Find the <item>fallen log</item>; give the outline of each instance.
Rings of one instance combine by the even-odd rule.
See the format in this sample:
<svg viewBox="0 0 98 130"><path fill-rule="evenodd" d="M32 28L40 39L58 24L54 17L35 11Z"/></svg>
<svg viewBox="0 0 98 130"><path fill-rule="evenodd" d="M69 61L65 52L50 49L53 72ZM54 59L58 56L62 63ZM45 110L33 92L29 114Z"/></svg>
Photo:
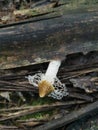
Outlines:
<svg viewBox="0 0 98 130"><path fill-rule="evenodd" d="M57 7L52 9L52 13L50 10L46 14L42 14L39 16L33 18L32 20L24 22L16 23L0 27L0 69L5 69L12 68L34 64L36 64L49 61L53 59L61 58L62 60L65 59L66 55L75 53L80 52L87 53L91 51L97 51L98 49L98 35L97 37L98 31L98 26L97 28L98 20L98 14L97 9L92 11L90 11L91 7L84 9L83 13L80 8L75 9L77 10L71 9L66 14L66 4L62 4Z"/></svg>
<svg viewBox="0 0 98 130"><path fill-rule="evenodd" d="M98 63L97 56L92 60L92 55L88 52L94 52L96 51L95 55L97 55L98 48L98 36L97 38L98 30L97 26L98 22L98 9L94 7L89 7L81 9L80 5L77 9L70 9L66 11L66 3L59 3L61 4L57 7L39 14L33 17L32 19L6 25L0 26L0 82L0 90L5 91L28 91L36 93L38 91L32 86L28 85L25 76L35 74L36 70L31 65L49 61L53 59L61 58L63 60L68 55L80 52L87 54L91 58L88 64L88 60L85 62L85 58L81 60L75 62L70 58L74 65L61 66L63 73L59 74L60 79L64 81L69 80L71 78L92 73L95 79L96 76L95 74L98 70ZM35 130L44 129L42 130L55 129L65 125L77 119L86 115L92 111L98 108L98 101L78 111L73 112L59 119L50 122L35 129ZM71 89L74 87L69 83L71 91L69 95L65 100L69 99L73 101L76 99L82 102L81 100L86 103L94 101L97 98L87 94L87 95L80 89L76 91ZM31 114L33 111L22 111L19 113L11 113L11 115L7 115L5 118L1 118L2 122L6 120L16 119L20 117L20 116L24 116L24 113L27 112L26 115ZM73 103L67 105L72 109L72 105L76 105ZM1 70L2 69L10 69L8 68L17 68L16 69L7 70ZM38 67L37 71L39 71L41 67ZM14 125L13 128L18 129ZM27 68L23 67L29 65ZM85 64L81 63L82 60ZM49 106L45 109L48 110ZM21 67L20 69L15 67ZM43 108L42 111L46 111ZM78 92L81 91L81 94ZM6 127L5 125L5 129L7 129ZM96 6L97 8L97 3Z"/></svg>

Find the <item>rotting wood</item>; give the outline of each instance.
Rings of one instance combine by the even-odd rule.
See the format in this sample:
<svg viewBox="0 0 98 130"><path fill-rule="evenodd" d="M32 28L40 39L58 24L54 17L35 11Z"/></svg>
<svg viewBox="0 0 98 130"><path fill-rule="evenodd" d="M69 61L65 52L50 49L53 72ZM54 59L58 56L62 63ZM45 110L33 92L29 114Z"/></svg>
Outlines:
<svg viewBox="0 0 98 130"><path fill-rule="evenodd" d="M69 98L70 97L76 98L88 101L93 102L94 99L92 99L94 98L89 95L80 93L78 93L73 92L69 94Z"/></svg>
<svg viewBox="0 0 98 130"><path fill-rule="evenodd" d="M66 84L71 85L71 87L67 87L70 93L69 95L75 98L82 99L88 101L92 101L93 99L92 97L83 91L81 90L83 89L77 89L73 88L70 82L70 78L71 80L74 76L74 78L78 78L79 75L81 79L84 75L92 73L97 73L98 68L97 61L98 53L94 52L93 52L88 61L88 58L89 54L86 59L85 57L87 56L85 54L84 59L81 59L81 54L80 57L80 61L77 62L77 57L73 59L72 57L71 60L71 64L67 63L69 61L65 61L65 63L63 63L63 65L60 69L58 76L61 81L62 82ZM27 78L26 80L26 76L30 75L34 75L34 74L39 72L40 71L45 72L45 70L48 64L41 64L39 65L31 66L18 68L16 69L4 70L0 71L1 72L0 81L0 90L3 91L18 91L27 92L38 93L38 88L35 87L29 84ZM98 75L92 76L90 76L93 81L94 87L88 86L92 93L96 91L98 91L97 82L97 80L96 76ZM81 60L85 62L80 65ZM93 56L93 59L97 59L96 60L92 60L92 58ZM95 56L97 58L94 58ZM70 57L69 60L70 62ZM96 80L94 80L95 78ZM79 94L80 92L80 96ZM88 63L90 64L87 64Z"/></svg>
<svg viewBox="0 0 98 130"><path fill-rule="evenodd" d="M24 130L22 129L21 129L15 126L10 126L0 125L0 130Z"/></svg>
<svg viewBox="0 0 98 130"><path fill-rule="evenodd" d="M64 97L64 99L63 100L66 105L59 108L59 110L66 109L67 112L69 113L74 110L79 110L76 108L80 108L83 107L90 102L92 102L96 100L97 99L97 95L93 96L94 94L94 92L92 93L93 95L89 95L81 89L79 88L75 88L71 86L68 80L72 77L71 75L76 75L78 71L78 74L80 73L80 77L81 77L87 74L88 76L88 74L92 77L92 81L95 82L96 82L98 73L96 70L97 66L98 66L97 59L98 56L96 52L92 52L94 53L90 53L93 55L93 59L96 57L96 60L94 60L93 61L91 55L89 60L91 61L90 64L86 64L88 60L87 55L90 56L88 54L84 56L85 58L82 59L82 61L86 61L82 63L82 67L80 66L81 60L81 55L78 57L76 56L73 60L71 56L69 59L71 58L71 65L65 61L61 67L59 72L58 74L61 81L62 81L62 76L65 84L66 84L66 80L68 82L70 86L68 86L69 90L69 95L68 97ZM34 92L33 86L26 86L28 82L25 77L26 76L30 74L34 74L38 72L38 69L40 72L40 68L42 65L42 72L44 72L44 71L47 66L47 64L43 64L38 65L35 65L35 67L33 66L23 67L15 69L3 70L1 71L2 75L0 77L1 84L0 89L1 87L3 91L5 87L6 89L7 87L6 91L9 90L11 89L9 88L13 88L12 92L13 91L31 91L35 93L37 91L35 90ZM16 127L17 125L17 119L18 117L18 121L20 117L26 115L24 114L29 115L31 111L30 112L28 108L24 110L23 109L22 107L21 111L19 108L15 108L20 110L16 110L13 108L9 107L9 109L5 109L4 111L6 112L2 112L3 110L2 108L0 116L2 117L1 120L2 120L1 123L3 122L10 121L15 119L16 123ZM20 121L18 125L19 126L23 125L26 128L31 124L27 123L24 120L24 124L22 124ZM68 76L69 77L68 75L70 75L70 76L71 77L66 79L65 81L64 81L64 77ZM70 95L72 94L75 96L71 97ZM33 122L31 122L32 128L33 126ZM77 64L77 69L75 69L75 67ZM80 60L76 60L78 59L76 58L80 58ZM74 101L76 101L76 104L74 104ZM87 65L89 65L88 68L87 70ZM68 103L69 99L71 102ZM25 122L27 125L28 126L25 126ZM29 98L34 98L30 96ZM78 75L77 75L76 76L78 79ZM19 115L16 113L19 112ZM54 110L55 108L51 109ZM50 109L45 110L47 111ZM41 110L41 109L39 110L40 112ZM10 116L5 116L8 115ZM6 77L7 75L7 79ZM80 92L80 96L79 94ZM55 114L54 116L56 116ZM54 117L53 119L55 119ZM62 103L62 100L61 101ZM80 102L77 102L78 101ZM67 103L69 104L66 104ZM57 106L56 107L57 109ZM44 110L46 109L43 109ZM25 111L26 110L28 111ZM25 113L26 112L28 113ZM32 117L31 118L32 120ZM46 122L45 123L46 125Z"/></svg>
<svg viewBox="0 0 98 130"><path fill-rule="evenodd" d="M56 102L53 104L40 106L37 106L33 107L35 106L31 107L33 106L21 107L16 107L8 109L0 109L0 112L6 112L15 111L22 110L35 109L35 110L40 108L51 107L49 108L53 107L55 108L58 107L66 106L64 107L72 105L85 103L85 101L80 101L76 100L78 101L71 101L67 102L69 101L65 102L61 103L62 102Z"/></svg>
<svg viewBox="0 0 98 130"><path fill-rule="evenodd" d="M97 18L98 12L96 11L86 11L82 13L77 11L72 13L65 13L64 9L59 10L58 8L56 11L61 13L58 16L52 13L49 17L45 18L42 15L42 19L36 20L33 21L15 25L13 24L6 27L2 27L0 30L0 69L5 69L12 68L34 64L36 64L49 61L53 59L61 58L62 60L65 59L66 55L75 53L80 52L87 53L91 51L97 51L98 49L98 36L97 38L98 29L97 25L98 21L98 16Z"/></svg>
<svg viewBox="0 0 98 130"><path fill-rule="evenodd" d="M73 102L68 102L62 103L58 102L53 104L47 105L37 106L29 107L25 107L21 109L23 110L19 109L18 108L19 111L14 112L10 113L10 111L12 111L13 107L11 110L9 110L8 109L9 113L8 112L6 116L6 113L2 112L4 113L0 115L2 116L0 119L0 121L3 121L17 118L23 116L30 114L34 114L33 113L45 111L54 109L55 108L59 108L66 107L71 105L80 104L84 103L84 101L71 101ZM6 110L2 110L2 111L6 111L7 112L7 108Z"/></svg>
<svg viewBox="0 0 98 130"><path fill-rule="evenodd" d="M14 82L13 82L13 77L10 75L9 78L7 77L7 79L6 79L6 76L4 77L4 74L3 77L1 77L1 79L3 78L3 80L0 80L0 89L1 91L22 91L23 92L24 91L30 92L31 91L31 92L38 93L38 88L35 87L31 85L28 84L28 81L26 80L26 78L23 78L24 77L24 75L23 76L22 75L20 75L21 78L18 77L18 79L17 79L17 76L19 76L19 75L16 75L16 81L14 76ZM66 75L63 74L61 73L59 74L59 77L60 77L61 81L65 82L67 84L68 81L68 84L71 84L69 82L70 79L72 79L73 77L77 77L78 80L78 75L80 76L80 75L82 75L81 79L83 77L84 74L88 74L88 71L85 71L85 69L84 70L82 69L82 74L81 74L81 70L79 70L80 71L80 73L78 71L74 71L74 76L73 76L73 74L72 75L70 75L70 72L67 72L65 71ZM86 99L86 100L91 100L92 101L93 100L90 96L87 95L87 94L81 93L81 89L80 90L79 89L76 89L74 88L74 91L72 87L70 88L70 87L68 87L68 91L70 92L71 95L70 96L72 96L72 97L78 97L79 99ZM91 90L91 93L96 92L98 90L97 88L97 81L96 80L93 80L92 84L95 86L87 86L87 89L90 89ZM96 70L96 68L95 69L92 69L90 70L90 68L89 68L89 72L92 72L93 73L96 72L95 70ZM91 77L93 79L96 78L93 76ZM23 81L20 80L23 78ZM78 72L78 75L77 75L77 72ZM69 77L69 75L71 76ZM66 74L69 74L69 75ZM12 77L12 80L11 77ZM76 74L75 74L76 73ZM63 75L63 76L62 76ZM66 76L67 75L67 76ZM79 94L80 93L80 94Z"/></svg>
<svg viewBox="0 0 98 130"><path fill-rule="evenodd" d="M98 30L97 26L98 20L98 9L89 7L89 9L80 9L80 7L75 10L66 11L66 9L64 10L66 3L61 3L65 6L59 6L58 8L52 9L55 11L42 14L38 14L33 18L29 20L24 21L20 23L15 23L1 27L0 32L1 33L0 46L2 47L0 51L0 76L0 90L7 91L31 91L35 93L38 91L32 86L28 85L26 80L25 76L34 74L38 72L33 69L28 70L22 72L25 68L22 66L31 65L27 68L33 68L31 64L37 64L42 62L46 62L54 58L60 58L65 59L65 57L78 52L82 52L85 54L90 52L88 51L98 51L98 40L97 36ZM62 71L60 70L59 76L60 80L67 84L66 80L69 84L68 80L74 77L82 76L87 74L93 73L93 79L97 78L95 73L98 73L98 61L96 57L93 61L91 57L89 64L87 60L85 65L75 61L75 65L62 66ZM73 101L66 105L68 106L62 106L70 112L70 107L74 109L78 107L84 107L84 103L92 102L98 99L97 93L93 92L92 95L88 95L81 90L77 90L70 86L71 90L69 96L64 99L65 103L69 99ZM7 119L6 113L1 113L0 115L4 121L2 122L8 121L12 119L16 119L16 126L12 127L17 129L17 118L26 114L23 113L27 112L26 115L28 115L31 111L16 111L20 112L18 116L16 113L9 110L12 107L9 107L8 111L5 109L10 115ZM91 106L92 108L83 113L83 112L77 113L72 114L73 118L67 118L69 119L67 123L65 118L65 124L62 117L60 123L58 119L57 121L58 125L62 127L62 122L64 123L63 126L70 122L76 120L76 118L80 117L84 114L85 115L91 110L95 109L97 104L95 106ZM98 92L98 80L93 80L96 86L95 86ZM49 127L53 129L56 125L53 121L53 126L52 128L52 124L47 127L51 130ZM9 125L8 128L5 125L5 129L13 128ZM17 67L21 67L20 70L16 69L11 69ZM14 35L12 35L12 31L16 31ZM2 69L7 69L9 68L12 70L1 70ZM42 49L39 45L43 45ZM89 53L88 55L90 58L91 56ZM58 9L60 13L58 15ZM13 36L10 39L9 36ZM79 99L79 102L75 101ZM13 111L16 109L12 108ZM44 127L46 128L47 123ZM41 37L41 33L42 35L44 37ZM72 61L73 57L72 59L68 62ZM21 79L24 80L25 81L21 81ZM24 121L24 126L26 123ZM20 122L20 127L22 125ZM37 27L32 26L36 25ZM28 44L29 39L30 43ZM6 48L9 47L9 50ZM98 56L98 53L95 54ZM31 31L31 27L33 27L32 29ZM32 48L35 47L36 49ZM18 28L19 32L17 30ZM61 49L64 48L64 50ZM40 28L41 25L41 30ZM76 114L78 115L73 115Z"/></svg>
<svg viewBox="0 0 98 130"><path fill-rule="evenodd" d="M88 115L92 113L94 110L98 109L98 101L97 101L93 103L86 106L87 107L82 108L79 110L73 112L63 117L49 122L41 126L34 128L32 129L35 130L41 130L39 129L45 130L49 130L59 128L63 126L69 124L67 123L71 123L71 122L83 117Z"/></svg>

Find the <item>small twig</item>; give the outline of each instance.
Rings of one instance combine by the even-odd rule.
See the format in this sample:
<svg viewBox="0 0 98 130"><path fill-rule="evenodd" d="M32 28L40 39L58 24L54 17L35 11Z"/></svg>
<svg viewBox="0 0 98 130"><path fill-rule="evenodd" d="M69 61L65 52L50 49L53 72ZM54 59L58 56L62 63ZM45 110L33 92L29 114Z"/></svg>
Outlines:
<svg viewBox="0 0 98 130"><path fill-rule="evenodd" d="M14 126L10 126L0 125L0 130L24 130L22 129L17 128L19 127Z"/></svg>
<svg viewBox="0 0 98 130"><path fill-rule="evenodd" d="M59 108L60 106L60 108L66 106L64 107L69 106L75 104L80 104L85 102L81 101L71 101L73 102L59 103L61 102L47 105L38 106L26 107L25 108L25 109L22 108L22 111L21 108L20 109L21 111L20 111L12 113L7 113L6 117L4 114L2 116L4 115L4 117L0 118L0 121L9 120L9 119L13 119L23 116L30 114L37 113L35 112L40 112L44 111L51 110L55 108ZM6 112L7 110L8 109L4 109L2 110L0 110L1 111L5 112L3 111L5 110ZM11 110L10 108L9 111ZM13 111L13 108L12 109Z"/></svg>
<svg viewBox="0 0 98 130"><path fill-rule="evenodd" d="M88 69L78 70L70 72L68 72L68 75L64 75L64 77L61 77L63 81L64 80L66 79L66 80L71 78L79 76L85 74L93 72L98 72L98 67L96 68L92 68ZM65 78L65 76L66 76L66 77Z"/></svg>
<svg viewBox="0 0 98 130"><path fill-rule="evenodd" d="M93 97L90 96L86 94L78 93L73 92L69 94L69 97L73 97L76 98L81 99L92 102L94 100Z"/></svg>

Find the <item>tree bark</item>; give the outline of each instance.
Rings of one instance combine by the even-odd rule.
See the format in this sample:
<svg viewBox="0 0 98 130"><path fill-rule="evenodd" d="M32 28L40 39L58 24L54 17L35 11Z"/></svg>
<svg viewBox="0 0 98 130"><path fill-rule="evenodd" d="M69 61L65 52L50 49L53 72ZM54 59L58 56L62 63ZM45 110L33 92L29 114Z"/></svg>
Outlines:
<svg viewBox="0 0 98 130"><path fill-rule="evenodd" d="M75 10L77 11L70 12L70 11L66 13L66 11L63 6L61 6L53 10L55 11L53 12L49 12L46 14L35 17L31 20L24 22L12 24L4 26L1 26L0 33L0 69L5 69L12 68L29 65L34 64L36 64L49 61L53 59L57 59L60 58L61 60L65 59L66 55L81 52L85 54L91 51L98 51L98 12L96 11L91 11L85 10L81 13L80 9Z"/></svg>

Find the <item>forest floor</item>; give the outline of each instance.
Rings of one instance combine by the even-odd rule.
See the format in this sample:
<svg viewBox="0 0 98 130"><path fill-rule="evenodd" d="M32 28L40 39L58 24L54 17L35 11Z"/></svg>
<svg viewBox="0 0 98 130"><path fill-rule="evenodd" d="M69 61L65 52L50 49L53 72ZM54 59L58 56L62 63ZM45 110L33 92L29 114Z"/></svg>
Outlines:
<svg viewBox="0 0 98 130"><path fill-rule="evenodd" d="M44 73L47 68L48 63L44 63L40 64L17 68L5 70L0 70L0 130L17 130L36 129L40 130L40 126L46 125L45 126L43 130L47 130L45 127L48 127L48 122L55 120L60 122L65 117L70 117L74 120L69 119L64 125L56 130L98 130L98 112L95 110L98 110L98 105L92 106L90 105L98 101L98 51L95 52L90 52L86 55L79 53L67 56L67 57L63 62L58 73L58 77L61 82L65 84L68 91L68 96L63 97L61 100L54 99L50 97L40 98L38 94L38 88L34 87L35 86L30 85L26 77L29 75L33 75L40 72ZM83 7L89 4L90 8L92 5L96 8L95 4L98 4L97 0L85 0L77 1L78 0L71 1L73 0L67 1L61 0L61 3L58 3L58 1L34 0L24 0L22 1L18 0L14 0L14 2L10 1L11 2L2 0L0 3L0 28L10 24L22 22L31 19L32 17L36 17L41 15L46 12L48 13L54 10L62 4L66 5L67 11L71 7L75 9L79 6ZM75 112L78 113L79 110L79 114L75 116L71 113ZM84 110L84 114L83 118L80 110ZM94 110L92 114L92 112L94 106ZM39 5L42 6L40 9Z"/></svg>

